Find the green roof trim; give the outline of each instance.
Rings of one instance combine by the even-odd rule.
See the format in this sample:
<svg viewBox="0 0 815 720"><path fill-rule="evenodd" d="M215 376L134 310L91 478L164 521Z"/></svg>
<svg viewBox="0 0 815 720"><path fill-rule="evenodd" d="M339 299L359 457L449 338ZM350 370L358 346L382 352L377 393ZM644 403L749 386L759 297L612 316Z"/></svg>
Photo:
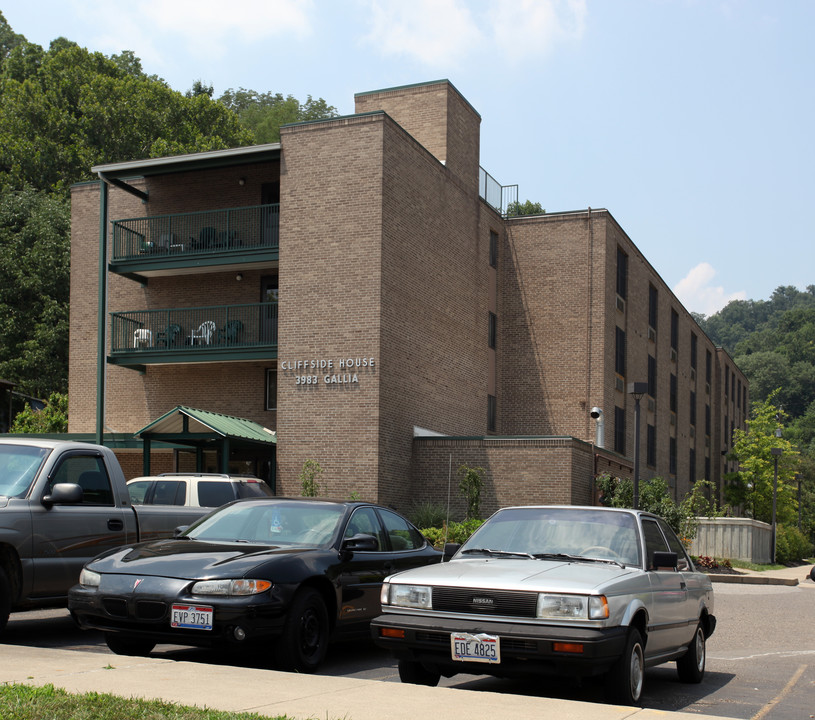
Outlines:
<svg viewBox="0 0 815 720"><path fill-rule="evenodd" d="M210 434L226 438L262 443L276 444L277 440L275 432L251 420L183 406L177 406L138 431L133 435L140 437L159 435L166 437L170 435L177 435L179 441L186 435L194 434L199 437L203 434Z"/></svg>

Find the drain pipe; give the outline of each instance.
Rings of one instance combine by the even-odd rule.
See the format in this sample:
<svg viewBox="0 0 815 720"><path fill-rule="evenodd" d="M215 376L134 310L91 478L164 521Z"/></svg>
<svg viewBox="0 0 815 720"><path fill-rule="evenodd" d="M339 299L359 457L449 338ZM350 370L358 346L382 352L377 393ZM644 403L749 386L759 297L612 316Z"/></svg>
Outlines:
<svg viewBox="0 0 815 720"><path fill-rule="evenodd" d="M596 406L591 409L590 415L596 422L596 430L595 445L600 448L604 448L604 418L602 409Z"/></svg>

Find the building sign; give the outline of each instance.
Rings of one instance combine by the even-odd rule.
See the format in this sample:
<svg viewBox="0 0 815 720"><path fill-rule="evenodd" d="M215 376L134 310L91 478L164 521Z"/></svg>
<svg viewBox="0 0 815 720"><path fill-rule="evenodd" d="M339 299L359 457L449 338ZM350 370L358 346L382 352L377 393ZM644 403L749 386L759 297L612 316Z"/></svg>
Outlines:
<svg viewBox="0 0 815 720"><path fill-rule="evenodd" d="M375 357L349 357L336 359L332 358L318 358L302 360L281 360L279 366L281 371L294 378L295 385L315 386L324 385L329 386L359 384L359 375L364 372L372 372L375 368Z"/></svg>

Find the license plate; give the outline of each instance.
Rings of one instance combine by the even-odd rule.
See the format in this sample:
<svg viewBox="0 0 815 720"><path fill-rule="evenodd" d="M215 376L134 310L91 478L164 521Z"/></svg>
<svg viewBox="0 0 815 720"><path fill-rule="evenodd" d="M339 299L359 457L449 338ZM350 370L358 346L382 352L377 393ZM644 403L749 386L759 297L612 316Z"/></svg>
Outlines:
<svg viewBox="0 0 815 720"><path fill-rule="evenodd" d="M213 608L208 606L172 605L171 627L175 628L207 630L212 630L213 614Z"/></svg>
<svg viewBox="0 0 815 720"><path fill-rule="evenodd" d="M482 633L476 635L465 633L452 633L451 638L451 647L452 659L457 661L478 662L496 664L500 663L500 642L499 637Z"/></svg>

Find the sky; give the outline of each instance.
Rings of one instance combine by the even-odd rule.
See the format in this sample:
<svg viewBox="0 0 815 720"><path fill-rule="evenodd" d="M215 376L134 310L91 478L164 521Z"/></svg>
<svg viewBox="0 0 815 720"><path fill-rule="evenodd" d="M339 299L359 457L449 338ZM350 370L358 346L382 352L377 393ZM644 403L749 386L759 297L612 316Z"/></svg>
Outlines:
<svg viewBox="0 0 815 720"><path fill-rule="evenodd" d="M187 91L197 79L214 87L214 97L236 88L323 99L342 115L354 113L354 93L447 78L481 115L481 165L502 185L518 185L519 199L537 201L549 212L606 208L688 310L711 316L733 299L767 300L779 286L815 286L815 226L807 214L815 192L815 45L811 42L815 5L811 0L228 0L0 0L0 9L13 30L45 48L59 36L108 55L132 49L146 73L160 76L175 90Z"/></svg>

